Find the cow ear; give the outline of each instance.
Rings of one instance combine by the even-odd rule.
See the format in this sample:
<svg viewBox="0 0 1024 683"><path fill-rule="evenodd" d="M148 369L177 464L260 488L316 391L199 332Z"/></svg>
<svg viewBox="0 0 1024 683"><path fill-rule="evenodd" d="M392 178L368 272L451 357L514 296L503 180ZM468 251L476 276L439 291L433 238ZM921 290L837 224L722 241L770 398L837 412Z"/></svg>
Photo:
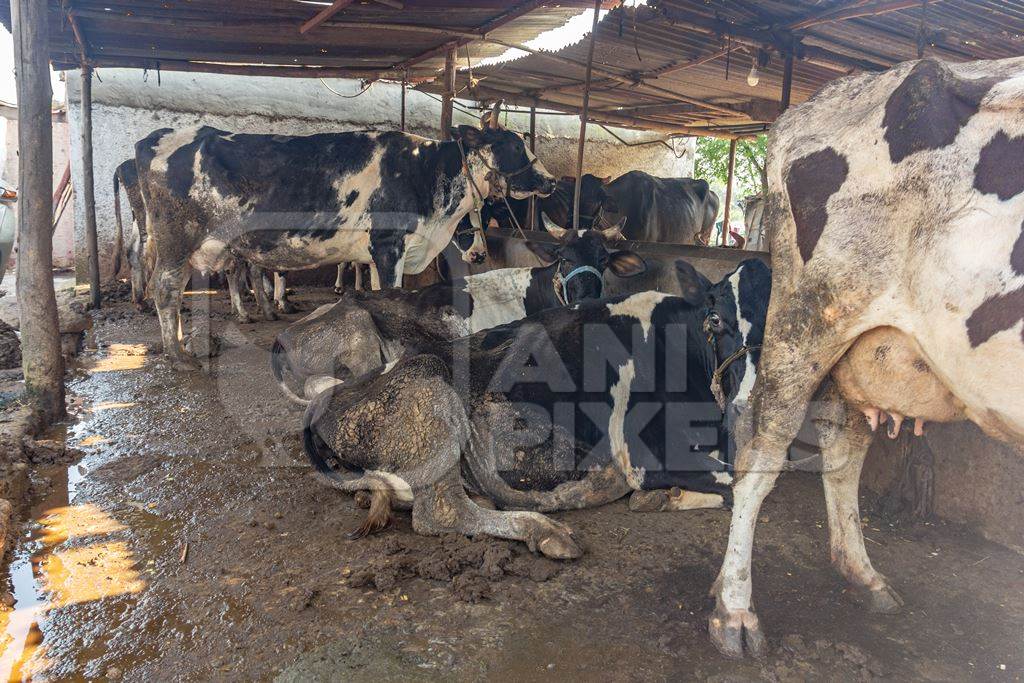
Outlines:
<svg viewBox="0 0 1024 683"><path fill-rule="evenodd" d="M678 259L675 263L677 278L680 284L682 298L690 305L697 306L705 303L707 293L711 286L710 281L696 270L689 262Z"/></svg>
<svg viewBox="0 0 1024 683"><path fill-rule="evenodd" d="M486 144L485 131L468 125L460 125L456 128L451 128L451 135L452 139L461 141L465 149L474 149L482 147Z"/></svg>
<svg viewBox="0 0 1024 683"><path fill-rule="evenodd" d="M646 272L647 268L645 260L639 255L634 252L627 250L619 250L609 254L608 268L618 277L625 278L636 276Z"/></svg>
<svg viewBox="0 0 1024 683"><path fill-rule="evenodd" d="M600 178L600 180L602 185L606 185L610 183L612 180L612 176L609 176L611 175Z"/></svg>
<svg viewBox="0 0 1024 683"><path fill-rule="evenodd" d="M561 245L528 241L525 244L527 248L539 258L543 265L549 265L558 259L558 251L561 247Z"/></svg>

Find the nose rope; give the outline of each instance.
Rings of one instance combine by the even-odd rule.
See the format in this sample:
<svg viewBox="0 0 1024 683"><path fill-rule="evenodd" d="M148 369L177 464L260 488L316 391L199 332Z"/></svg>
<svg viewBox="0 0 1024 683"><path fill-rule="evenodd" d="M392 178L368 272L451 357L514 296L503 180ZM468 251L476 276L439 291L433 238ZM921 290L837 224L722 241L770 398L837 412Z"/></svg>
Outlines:
<svg viewBox="0 0 1024 683"><path fill-rule="evenodd" d="M710 387L716 402L723 412L726 408L726 397L721 383L722 377L727 369L737 360L750 352L761 348L761 345L743 345L723 361L717 364L712 376ZM708 341L715 353L717 363L717 341L712 333L708 332Z"/></svg>

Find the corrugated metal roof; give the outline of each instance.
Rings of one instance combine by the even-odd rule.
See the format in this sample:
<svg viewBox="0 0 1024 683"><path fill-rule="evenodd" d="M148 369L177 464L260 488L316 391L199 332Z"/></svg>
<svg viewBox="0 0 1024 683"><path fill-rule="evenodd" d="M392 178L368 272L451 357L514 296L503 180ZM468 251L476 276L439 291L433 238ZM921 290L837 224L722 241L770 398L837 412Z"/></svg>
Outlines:
<svg viewBox="0 0 1024 683"><path fill-rule="evenodd" d="M411 78L431 78L443 69L444 53L449 44L467 45L473 60L504 53L505 46L471 40L482 31L490 31L488 37L508 42L527 42L541 33L560 26L583 8L593 6L592 0L507 1L503 0L401 0L401 10L372 0L361 0L343 9L321 25L304 34L298 29L328 5L296 0L47 0L50 10L51 58L57 68L75 68L81 61L74 23L85 42L88 60L96 66L128 66L216 70L212 64L186 64L198 61L232 65L237 72L245 65L330 68L322 75L387 76L400 76L408 68ZM10 0L0 0L0 19L10 29Z"/></svg>
<svg viewBox="0 0 1024 683"><path fill-rule="evenodd" d="M647 7L615 9L598 26L590 109L592 120L669 131L740 135L761 131L779 114L785 60L781 50L797 42L791 102L802 102L829 81L855 71L884 69L902 61L917 58L919 36L927 56L953 61L1024 56L1024 3L1020 0L910 0L836 0L817 2L730 0L652 0ZM581 109L589 38L556 53L532 54L513 61L474 70L472 85L465 70L458 75L459 96L488 100L502 98L511 103L574 111ZM756 86L747 85L747 75L759 50L769 59ZM438 84L420 86L437 92Z"/></svg>
<svg viewBox="0 0 1024 683"><path fill-rule="evenodd" d="M649 6L613 9L601 22L597 33L591 116L596 121L672 132L741 135L763 131L779 112L785 51L797 46L791 101L800 103L829 81L855 70L879 70L917 56L919 43L926 54L953 62L1024 55L1024 0L649 0ZM95 65L253 73L257 64L262 73L313 76L400 77L407 72L413 82L434 80L442 70L445 50L459 44L460 65L504 53L508 44L520 44L562 24L581 9L594 6L590 0L357 0L305 35L298 29L327 5L300 0L47 0L50 10L51 57L58 68L73 68L82 60L74 28L84 41L87 60ZM580 108L589 39L553 53L542 53L482 68L458 72L459 95L577 112ZM758 54L765 60L758 85L750 87L745 78ZM0 19L10 27L10 0L0 0ZM435 82L421 87L438 93L441 86ZM603 0L606 7L619 5L618 0Z"/></svg>

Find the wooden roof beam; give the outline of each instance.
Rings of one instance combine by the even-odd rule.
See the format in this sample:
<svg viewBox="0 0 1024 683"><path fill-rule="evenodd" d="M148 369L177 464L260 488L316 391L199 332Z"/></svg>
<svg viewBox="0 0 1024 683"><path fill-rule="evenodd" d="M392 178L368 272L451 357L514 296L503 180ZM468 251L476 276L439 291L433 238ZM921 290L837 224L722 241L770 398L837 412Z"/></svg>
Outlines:
<svg viewBox="0 0 1024 683"><path fill-rule="evenodd" d="M488 32L501 27L525 15L551 0L528 0L515 6L477 28L476 32L483 37ZM397 70L404 70L417 64L445 53L451 46L450 41L423 52L400 63L393 66ZM464 37L455 42L456 49L465 46L475 39Z"/></svg>
<svg viewBox="0 0 1024 683"><path fill-rule="evenodd" d="M352 4L356 0L335 0L332 4L322 10L309 20L302 24L299 30L301 34L305 34L323 23L339 12Z"/></svg>
<svg viewBox="0 0 1024 683"><path fill-rule="evenodd" d="M786 24L787 29L795 31L805 29L823 24L855 18L874 16L915 7L919 7L935 0L889 0L872 4L861 2L856 2L851 6L838 8L823 12L814 13L802 19Z"/></svg>
<svg viewBox="0 0 1024 683"><path fill-rule="evenodd" d="M300 33L305 34L322 24L336 14L342 10L353 4L354 0L335 0L332 4L325 8L312 18L301 25L300 29ZM396 9L404 9L404 4L398 0L374 0L378 3Z"/></svg>
<svg viewBox="0 0 1024 683"><path fill-rule="evenodd" d="M754 48L770 45L783 52L789 49L793 35L786 29L757 29L698 14L662 7L662 16L677 26L710 36L729 35L735 41ZM819 47L813 49L800 45L798 49L798 57L829 69L845 72L851 69L876 70L887 68L892 64L878 64L865 60L854 58Z"/></svg>
<svg viewBox="0 0 1024 683"><path fill-rule="evenodd" d="M670 134L718 137L729 139L736 136L729 132L676 124L672 124L636 116L623 116L605 112L592 112L588 119L597 123L656 131ZM580 109L570 105L537 97L528 91L481 86L477 86L477 93L486 97L503 98L508 103L539 107L579 115Z"/></svg>

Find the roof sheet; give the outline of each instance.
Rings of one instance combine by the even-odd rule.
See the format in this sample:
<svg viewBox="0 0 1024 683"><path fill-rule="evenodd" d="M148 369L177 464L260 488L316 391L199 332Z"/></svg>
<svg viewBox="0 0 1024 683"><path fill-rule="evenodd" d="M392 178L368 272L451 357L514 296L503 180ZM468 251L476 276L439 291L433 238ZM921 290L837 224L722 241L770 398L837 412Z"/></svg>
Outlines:
<svg viewBox="0 0 1024 683"><path fill-rule="evenodd" d="M926 55L952 61L1024 56L1024 1L930 0L826 0L819 2L728 0L652 0L647 7L615 9L598 26L590 104L592 120L670 131L743 135L764 130L780 111L785 49L796 43L791 103L804 101L830 80L861 70L881 70L917 56L919 35ZM581 109L589 38L554 53L531 54L520 59L475 70L460 72L457 85L461 96L574 111ZM759 51L769 62L761 67L758 85L748 85L747 76ZM420 86L437 92L438 83ZM842 19L843 14L866 14Z"/></svg>
<svg viewBox="0 0 1024 683"><path fill-rule="evenodd" d="M779 114L785 53L795 46L792 103L802 102L828 81L857 70L879 70L917 56L920 45L926 55L953 61L1024 56L1024 0L649 0L649 6L613 9L598 25L590 116L602 122L680 133L743 135L761 131ZM57 68L74 68L82 62L81 48L92 65L311 76L408 77L437 93L446 49L459 45L460 65L500 54L560 25L583 8L594 6L591 0L357 0L305 35L298 29L330 3L305 0L46 0L50 9L51 58ZM462 97L506 101L573 112L580 110L589 38L554 53L536 53L510 62L459 72L457 87ZM750 87L745 80L755 57L762 61L759 84ZM0 0L0 20L10 28L10 0ZM605 7L619 6L618 0L602 0Z"/></svg>

